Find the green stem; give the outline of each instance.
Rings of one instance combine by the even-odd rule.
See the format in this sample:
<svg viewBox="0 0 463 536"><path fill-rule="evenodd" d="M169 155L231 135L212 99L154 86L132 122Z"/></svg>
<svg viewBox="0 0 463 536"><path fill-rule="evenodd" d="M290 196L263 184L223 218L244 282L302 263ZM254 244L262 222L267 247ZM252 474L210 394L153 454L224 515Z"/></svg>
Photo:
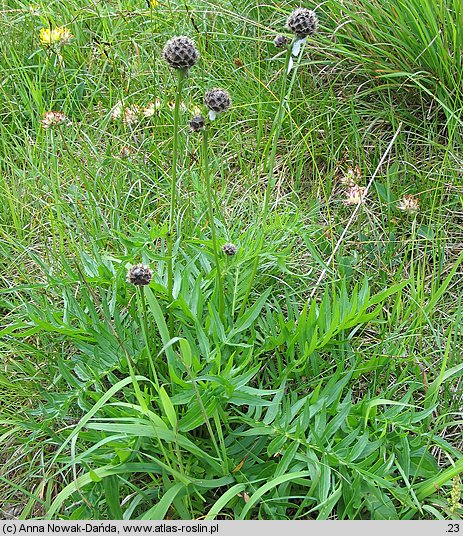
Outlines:
<svg viewBox="0 0 463 536"><path fill-rule="evenodd" d="M248 286L239 311L239 317L243 314L249 298L257 272L259 264L259 255L262 250L264 241L265 227L267 220L271 195L274 188L274 166L278 143L281 130L286 111L286 105L290 96L298 66L303 53L303 48L300 52L297 63L294 66L293 76L288 90L286 90L288 75L288 68L292 52L292 44L287 49L280 95L277 112L273 121L270 139L271 141L271 148L270 155L268 159L268 179L264 199L262 213L262 221L263 229L257 246L256 253ZM268 152L268 147L267 145L263 158L266 159Z"/></svg>
<svg viewBox="0 0 463 536"><path fill-rule="evenodd" d="M222 429L223 429L223 425L220 419L218 410L216 409L213 415L215 425L219 439L220 445L222 452L222 459L224 467L224 474L229 474L228 459L227 452L226 448L225 441Z"/></svg>
<svg viewBox="0 0 463 536"><path fill-rule="evenodd" d="M222 276L220 265L220 260L218 250L216 231L214 217L212 193L212 189L210 177L208 153L208 132L206 127L203 132L203 166L206 184L206 188L208 208L208 213L210 225L213 252L216 266L217 280L218 285L217 288L218 294L219 314L222 319L224 312L224 296Z"/></svg>
<svg viewBox="0 0 463 536"><path fill-rule="evenodd" d="M142 326L142 330L146 349L155 384L158 391L160 386L159 383L153 358L150 347L149 343L148 334L149 333L147 317L147 311L144 293L144 290L140 288L137 293L140 299L139 305L141 310Z"/></svg>
<svg viewBox="0 0 463 536"><path fill-rule="evenodd" d="M172 157L171 184L170 213L169 214L167 240L167 272L168 280L168 298L172 303L173 299L173 237L177 190L177 172L178 150L178 138L180 111L182 89L186 74L184 69L178 69L177 72L178 79L174 113L173 150ZM173 332L173 318L170 314L169 323L170 331Z"/></svg>
<svg viewBox="0 0 463 536"><path fill-rule="evenodd" d="M437 473L435 477L429 478L415 488L416 495L419 501L423 501L430 496L436 493L439 488L451 480L456 476L463 473L463 459L461 458L455 462L455 464L443 471Z"/></svg>
<svg viewBox="0 0 463 536"><path fill-rule="evenodd" d="M62 201L61 191L61 187L59 179L60 175L59 168L58 157L54 151L55 141L53 130L51 130L51 146L50 153L52 157L54 169L54 176L50 182L51 184L56 212L56 218L54 217L53 210L51 210L51 221L53 228L56 224L57 230L58 228L60 252L63 257L65 256L65 245L63 225L64 225L62 215L61 205ZM54 181L56 176L56 182Z"/></svg>

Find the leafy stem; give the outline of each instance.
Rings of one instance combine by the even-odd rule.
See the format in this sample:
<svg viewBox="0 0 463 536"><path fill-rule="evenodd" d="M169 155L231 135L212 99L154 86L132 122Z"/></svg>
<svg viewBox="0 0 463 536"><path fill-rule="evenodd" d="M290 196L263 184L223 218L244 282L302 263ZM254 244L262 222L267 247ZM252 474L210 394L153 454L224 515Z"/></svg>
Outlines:
<svg viewBox="0 0 463 536"><path fill-rule="evenodd" d="M179 125L181 97L183 86L186 76L185 69L177 69L177 74L178 78L174 112L173 147L172 157L170 207L169 215L167 238L167 265L168 287L168 298L171 303L173 300L173 242L174 222L176 205L177 189L177 173L178 151ZM170 314L170 329L172 332L173 324L173 318Z"/></svg>
<svg viewBox="0 0 463 536"><path fill-rule="evenodd" d="M218 287L217 285L219 310L220 317L223 317L224 311L224 296L222 276L220 264L220 260L218 250L217 238L215 225L213 208L212 189L209 165L208 131L206 127L203 131L202 145L203 153L202 157L203 159L203 167L206 184L206 189L208 209L208 214L210 225L212 244L213 251L216 268Z"/></svg>

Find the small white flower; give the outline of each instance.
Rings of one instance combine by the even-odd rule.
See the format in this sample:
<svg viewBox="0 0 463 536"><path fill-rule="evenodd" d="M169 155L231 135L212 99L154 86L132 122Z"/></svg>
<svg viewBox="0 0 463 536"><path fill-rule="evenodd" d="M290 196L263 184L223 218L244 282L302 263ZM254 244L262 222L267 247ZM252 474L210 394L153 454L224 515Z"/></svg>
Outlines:
<svg viewBox="0 0 463 536"><path fill-rule="evenodd" d="M124 115L122 118L122 120L125 124L130 125L135 123L139 120L140 114L141 113L140 108L136 105L134 105L130 107L126 107L124 111Z"/></svg>
<svg viewBox="0 0 463 536"><path fill-rule="evenodd" d="M366 199L364 195L366 188L358 186L359 185L354 185L346 191L346 197L343 203L348 206L348 205L352 205L365 204Z"/></svg>
<svg viewBox="0 0 463 536"><path fill-rule="evenodd" d="M122 101L118 101L115 106L111 109L111 118L114 120L120 119L122 114L123 109L124 109Z"/></svg>
<svg viewBox="0 0 463 536"><path fill-rule="evenodd" d="M294 63L292 56L290 56L288 64L287 73L288 74L289 74L293 67Z"/></svg>
<svg viewBox="0 0 463 536"><path fill-rule="evenodd" d="M180 105L180 109L182 112L186 112L188 109L184 101L181 101ZM168 103L168 107L172 110L176 109L175 108L175 101L171 101Z"/></svg>
<svg viewBox="0 0 463 536"><path fill-rule="evenodd" d="M420 205L419 204L419 199L411 195L405 195L397 204L397 208L402 211L413 215L419 212Z"/></svg>
<svg viewBox="0 0 463 536"><path fill-rule="evenodd" d="M111 109L111 116L112 120L117 120L121 119L124 124L130 125L138 121L142 113L142 111L139 106L135 105L124 107L122 101L120 101Z"/></svg>
<svg viewBox="0 0 463 536"><path fill-rule="evenodd" d="M201 115L202 113L202 109L195 105L190 108L190 112L195 116Z"/></svg>
<svg viewBox="0 0 463 536"><path fill-rule="evenodd" d="M129 158L132 154L133 153L132 148L128 146L123 146L120 152L120 158L125 159Z"/></svg>
<svg viewBox="0 0 463 536"><path fill-rule="evenodd" d="M150 117L154 116L156 112L160 110L161 106L161 100L157 97L154 102L149 103L147 107L144 108L142 112L145 117Z"/></svg>
<svg viewBox="0 0 463 536"><path fill-rule="evenodd" d="M56 111L50 111L45 113L41 122L43 129L47 129L51 127L64 125L69 126L72 124L68 117L64 113Z"/></svg>

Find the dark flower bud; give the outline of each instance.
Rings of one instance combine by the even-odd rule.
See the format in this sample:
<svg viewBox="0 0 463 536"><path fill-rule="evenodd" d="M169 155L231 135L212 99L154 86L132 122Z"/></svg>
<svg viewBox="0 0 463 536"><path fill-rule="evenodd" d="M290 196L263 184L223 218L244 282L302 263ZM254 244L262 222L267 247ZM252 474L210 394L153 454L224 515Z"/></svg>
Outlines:
<svg viewBox="0 0 463 536"><path fill-rule="evenodd" d="M231 256L235 255L237 252L237 248L234 244L228 243L222 247L222 250L226 255Z"/></svg>
<svg viewBox="0 0 463 536"><path fill-rule="evenodd" d="M285 35L279 35L275 37L274 42L274 46L278 48L282 48L288 45L290 41Z"/></svg>
<svg viewBox="0 0 463 536"><path fill-rule="evenodd" d="M226 111L230 107L231 103L231 99L229 94L225 91L221 89L217 88L212 89L207 91L205 95L204 102L207 107L214 112L219 113Z"/></svg>
<svg viewBox="0 0 463 536"><path fill-rule="evenodd" d="M298 8L290 14L287 20L287 28L297 35L295 36L300 39L315 34L318 28L318 19L314 11L304 8Z"/></svg>
<svg viewBox="0 0 463 536"><path fill-rule="evenodd" d="M203 129L204 129L205 125L205 120L203 116L201 115L197 115L190 120L189 125L191 131L194 132L198 132Z"/></svg>
<svg viewBox="0 0 463 536"><path fill-rule="evenodd" d="M127 282L137 286L145 286L149 284L152 278L152 272L150 268L142 264L138 264L133 266L127 273Z"/></svg>
<svg viewBox="0 0 463 536"><path fill-rule="evenodd" d="M174 37L167 42L163 50L163 57L172 68L177 69L189 69L197 63L199 55L194 42L188 37L181 36L177 37Z"/></svg>

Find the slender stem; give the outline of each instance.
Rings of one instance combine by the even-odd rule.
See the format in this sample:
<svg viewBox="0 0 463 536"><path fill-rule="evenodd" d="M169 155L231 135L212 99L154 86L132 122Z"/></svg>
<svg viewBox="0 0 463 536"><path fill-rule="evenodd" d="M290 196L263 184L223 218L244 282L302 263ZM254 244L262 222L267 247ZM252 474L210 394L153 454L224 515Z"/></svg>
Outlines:
<svg viewBox="0 0 463 536"><path fill-rule="evenodd" d="M61 188L59 180L60 175L59 170L58 157L53 150L54 145L54 134L51 130L51 145L50 154L52 154L53 163L55 168L56 183L54 177L51 183L56 211L56 220L51 210L51 222L53 226L56 225L58 229L60 249L60 253L64 256L65 252L64 238L63 223L61 207L62 200L60 193ZM57 186L56 182L58 183L58 188Z"/></svg>
<svg viewBox="0 0 463 536"><path fill-rule="evenodd" d="M208 133L207 128L203 130L203 142L202 146L203 152L202 159L203 157L203 166L206 184L206 188L208 208L208 213L210 225L213 252L216 266L217 280L218 285L217 288L218 294L219 314L222 319L224 312L224 296L222 276L220 265L220 260L218 250L216 231L214 217L211 180L210 179L209 161L208 154Z"/></svg>
<svg viewBox="0 0 463 536"><path fill-rule="evenodd" d="M213 415L214 421L222 452L222 459L224 467L224 474L227 474L229 472L227 452L222 427L223 429L223 425L220 419L219 415L219 411L220 410L216 409Z"/></svg>
<svg viewBox="0 0 463 536"><path fill-rule="evenodd" d="M236 306L236 302L238 291L238 287L239 275L240 271L239 268L236 268L235 275L235 280L234 287L232 304L231 313L231 318L234 318L235 310Z"/></svg>
<svg viewBox="0 0 463 536"><path fill-rule="evenodd" d="M177 172L178 150L178 137L181 99L181 95L186 73L184 69L178 69L177 74L178 78L174 112L173 150L172 157L171 184L171 191L170 208L168 224L167 243L168 299L173 302L173 237L177 190ZM173 318L170 314L170 329L172 332L173 324Z"/></svg>
<svg viewBox="0 0 463 536"><path fill-rule="evenodd" d="M278 144L278 142L285 113L285 106L290 95L285 95L288 75L288 70L289 60L291 57L291 47L287 53L284 70L280 96L278 109L272 127L272 146L268 166L268 177L264 200L263 211L262 215L264 224L266 221L271 194L274 188L274 165Z"/></svg>
<svg viewBox="0 0 463 536"><path fill-rule="evenodd" d="M141 311L140 311L142 319L142 330L146 349L155 384L157 389L160 387L156 370L154 362L149 343L148 334L149 333L147 317L147 311L144 293L144 289L140 288L137 293L138 293L140 300L139 304Z"/></svg>
<svg viewBox="0 0 463 536"><path fill-rule="evenodd" d="M286 88L288 76L288 69L292 52L292 46L289 46L286 55L281 88L277 112L273 121L270 139L272 144L270 154L268 161L268 179L264 199L262 213L262 219L263 229L257 246L256 253L248 286L239 311L239 317L243 314L246 307L249 296L250 295L259 264L259 255L263 248L265 224L267 220L271 194L274 188L274 166L278 143L279 138L286 110L286 104L289 98L293 83L287 92ZM299 64L299 60L294 67L296 71ZM264 154L264 158L267 158L268 148ZM303 56L301 50L299 59Z"/></svg>

